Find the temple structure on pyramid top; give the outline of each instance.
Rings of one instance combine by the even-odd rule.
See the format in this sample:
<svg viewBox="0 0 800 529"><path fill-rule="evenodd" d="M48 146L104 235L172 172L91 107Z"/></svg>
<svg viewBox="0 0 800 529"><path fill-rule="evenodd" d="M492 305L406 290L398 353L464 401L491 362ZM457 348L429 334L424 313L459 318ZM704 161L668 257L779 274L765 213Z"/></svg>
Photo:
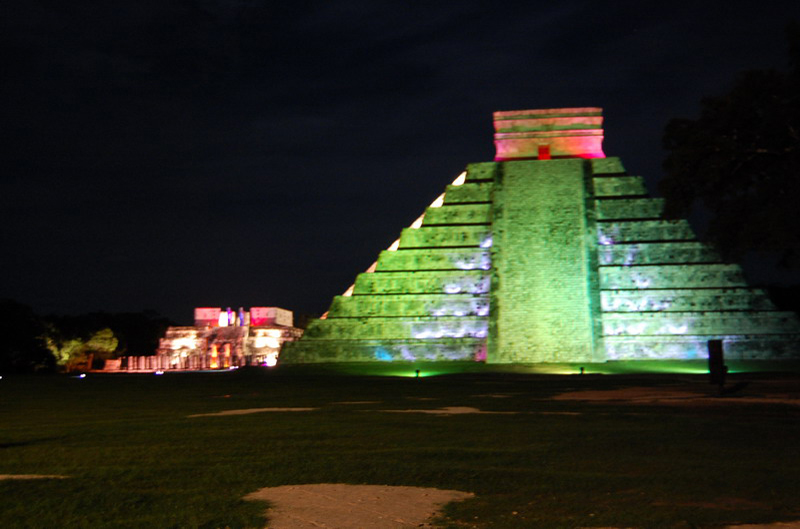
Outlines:
<svg viewBox="0 0 800 529"><path fill-rule="evenodd" d="M649 197L641 177L628 175L619 159L603 154L602 110L594 107L500 112L494 113L496 156L494 161L470 164L423 213L341 296L336 296L324 318L311 322L301 340L286 345L279 361L286 363L398 361L475 361L491 363L547 363L706 358L708 340L722 340L728 359L779 359L800 357L800 323L794 313L778 311L763 290L748 287L739 266L722 262L716 250L698 241L687 221L662 218L662 199Z"/></svg>

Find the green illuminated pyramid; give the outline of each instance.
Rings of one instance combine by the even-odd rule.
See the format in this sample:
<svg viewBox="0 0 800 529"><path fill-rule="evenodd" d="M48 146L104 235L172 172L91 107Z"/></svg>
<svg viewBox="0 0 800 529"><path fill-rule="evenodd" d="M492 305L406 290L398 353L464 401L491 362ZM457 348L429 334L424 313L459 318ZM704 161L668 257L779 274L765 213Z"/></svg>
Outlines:
<svg viewBox="0 0 800 529"><path fill-rule="evenodd" d="M281 363L420 361L478 361L496 363L593 362L612 360L692 359L707 357L707 340L722 339L729 359L775 359L800 357L800 325L794 313L777 311L763 291L747 287L739 266L722 263L716 251L697 240L688 222L662 219L662 200L649 197L641 177L627 175L619 159L603 155L602 112L598 107L502 112L494 113L496 157L493 162L471 164L426 210L343 295L335 297L326 316L311 323L300 341L288 344L280 358Z"/></svg>

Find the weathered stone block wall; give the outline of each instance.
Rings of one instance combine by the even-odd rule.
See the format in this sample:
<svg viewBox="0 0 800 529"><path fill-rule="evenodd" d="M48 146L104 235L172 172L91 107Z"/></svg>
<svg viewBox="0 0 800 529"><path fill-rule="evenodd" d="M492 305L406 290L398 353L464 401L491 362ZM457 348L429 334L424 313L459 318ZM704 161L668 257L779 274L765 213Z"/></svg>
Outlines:
<svg viewBox="0 0 800 529"><path fill-rule="evenodd" d="M607 176L603 177L596 177L594 180L594 193L596 197L640 196L647 196L647 190L643 178L636 176Z"/></svg>
<svg viewBox="0 0 800 529"><path fill-rule="evenodd" d="M423 226L438 225L463 224L480 224L487 225L490 221L490 204L451 204L436 208L432 208L427 211L423 222Z"/></svg>
<svg viewBox="0 0 800 529"><path fill-rule="evenodd" d="M728 288L746 285L741 269L738 265L698 263L690 266L674 264L666 265L614 266L604 266L600 268L600 282L602 290L610 289L689 288L719 287Z"/></svg>
<svg viewBox="0 0 800 529"><path fill-rule="evenodd" d="M665 289L650 288L646 289L607 290L601 291L602 307L604 312L649 312L660 311L664 312L685 311L764 311L775 310L774 305L763 290L743 287L733 288L711 288L691 289L687 288Z"/></svg>
<svg viewBox="0 0 800 529"><path fill-rule="evenodd" d="M696 241L671 241L667 242L637 242L600 245L598 249L598 261L600 265L622 265L626 266L637 265L660 264L711 263L720 263L720 257L718 252L708 246Z"/></svg>
<svg viewBox="0 0 800 529"><path fill-rule="evenodd" d="M409 318L364 315L357 317L340 317L321 320L307 330L305 334L306 338L314 340L373 339L401 340L411 338L418 339L465 338L486 338L488 323L485 317L463 316L413 317Z"/></svg>
<svg viewBox="0 0 800 529"><path fill-rule="evenodd" d="M467 270L479 269L484 270L489 270L491 266L491 257L489 249L459 248L426 248L424 249L405 249L401 251L385 251L380 254L377 266L377 271L407 271L430 270L452 270L456 269Z"/></svg>
<svg viewBox="0 0 800 529"><path fill-rule="evenodd" d="M489 293L490 277L487 272L476 270L446 270L444 271L387 272L378 272L370 274L359 274L355 284L354 295L385 294L483 294Z"/></svg>
<svg viewBox="0 0 800 529"><path fill-rule="evenodd" d="M690 225L686 220L628 220L624 221L615 221L599 222L597 229L600 245L609 245L627 242L663 241L672 240L695 240L696 238Z"/></svg>
<svg viewBox="0 0 800 529"><path fill-rule="evenodd" d="M616 200L600 200L596 201L596 207L597 219L602 220L615 220L656 218L660 218L662 214L664 203L663 199L649 198L639 198L627 199L623 198Z"/></svg>
<svg viewBox="0 0 800 529"><path fill-rule="evenodd" d="M474 183L468 182L460 186L447 186L444 202L445 204L468 203L483 202L488 203L491 199L491 194L493 186L493 182L480 182Z"/></svg>
<svg viewBox="0 0 800 529"><path fill-rule="evenodd" d="M481 225L470 226L455 225L457 226L435 227L407 228L403 230L400 240L401 247L406 248L467 247L477 247L489 240L491 235L489 227Z"/></svg>
<svg viewBox="0 0 800 529"><path fill-rule="evenodd" d="M409 295L402 294L398 295L364 296L336 296L330 308L338 317L361 317L384 316L390 317L409 316L413 317L472 316L486 317L489 313L489 301L488 296Z"/></svg>

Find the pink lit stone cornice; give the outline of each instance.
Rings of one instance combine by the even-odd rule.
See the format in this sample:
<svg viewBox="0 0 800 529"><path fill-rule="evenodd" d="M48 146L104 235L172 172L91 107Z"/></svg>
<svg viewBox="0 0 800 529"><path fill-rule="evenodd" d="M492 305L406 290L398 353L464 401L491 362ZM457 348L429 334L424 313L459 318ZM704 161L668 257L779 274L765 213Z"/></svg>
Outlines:
<svg viewBox="0 0 800 529"><path fill-rule="evenodd" d="M602 109L595 107L508 111L494 112L496 161L527 159L574 158L601 158L606 156L602 150L603 131L602 126Z"/></svg>

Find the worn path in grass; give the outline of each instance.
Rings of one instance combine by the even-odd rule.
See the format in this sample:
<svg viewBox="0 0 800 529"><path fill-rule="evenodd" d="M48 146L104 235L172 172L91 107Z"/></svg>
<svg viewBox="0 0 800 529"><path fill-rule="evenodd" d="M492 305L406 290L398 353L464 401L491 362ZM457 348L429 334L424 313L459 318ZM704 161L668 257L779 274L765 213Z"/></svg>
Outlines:
<svg viewBox="0 0 800 529"><path fill-rule="evenodd" d="M250 500L267 500L275 506L268 511L270 529L336 528L341 529L384 529L408 527L431 527L426 523L434 517L441 506L452 501L459 501L473 496L473 494L459 491L417 487L333 484L316 484L312 485L295 485L264 488L245 497Z"/></svg>

